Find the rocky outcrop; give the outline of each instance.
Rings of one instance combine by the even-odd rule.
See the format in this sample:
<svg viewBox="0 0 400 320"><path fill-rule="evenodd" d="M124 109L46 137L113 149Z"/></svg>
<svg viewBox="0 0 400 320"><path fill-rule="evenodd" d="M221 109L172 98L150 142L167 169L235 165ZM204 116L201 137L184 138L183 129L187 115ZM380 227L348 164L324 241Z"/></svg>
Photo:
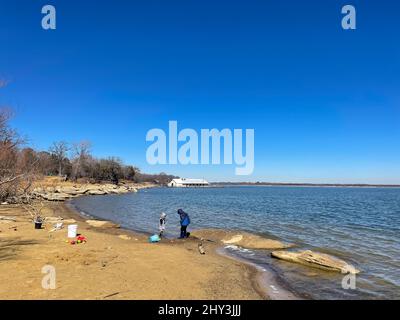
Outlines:
<svg viewBox="0 0 400 320"><path fill-rule="evenodd" d="M226 238L221 241L225 244L232 244L237 245L244 248L253 249L271 249L271 250L288 248L292 246L283 242L276 240L266 238L256 235L250 234L244 233L246 234L240 234L236 235L231 238Z"/></svg>
<svg viewBox="0 0 400 320"><path fill-rule="evenodd" d="M85 187L61 187L59 186L55 188L55 192L58 193L65 193L67 194L76 196L77 195L82 195L88 192L89 190L89 188Z"/></svg>
<svg viewBox="0 0 400 320"><path fill-rule="evenodd" d="M118 194L125 194L131 192L135 192L139 189L151 187L151 185L124 185L102 184L90 184L86 185L62 186L53 187L41 188L35 188L32 194L38 198L50 201L64 201L71 198L83 195L95 195Z"/></svg>
<svg viewBox="0 0 400 320"><path fill-rule="evenodd" d="M311 267L320 269L330 271L345 273L351 273L356 274L361 272L355 268L344 261L332 256L307 250L307 251L296 252L282 251L275 251L271 253L272 257L287 261L304 265Z"/></svg>
<svg viewBox="0 0 400 320"><path fill-rule="evenodd" d="M45 200L52 201L64 201L73 197L74 196L64 193L45 193L38 195Z"/></svg>
<svg viewBox="0 0 400 320"><path fill-rule="evenodd" d="M119 235L118 237L123 240L131 240L132 238L130 236L126 235Z"/></svg>
<svg viewBox="0 0 400 320"><path fill-rule="evenodd" d="M104 195L108 193L108 192L105 191L100 189L92 189L94 190L90 190L86 193L89 195Z"/></svg>
<svg viewBox="0 0 400 320"><path fill-rule="evenodd" d="M216 229L204 229L193 232L192 235L202 239L210 240L215 242L219 242L226 245L234 245L249 249L263 249L270 250L285 249L293 246L293 245L284 243L280 241L267 238L246 232L240 232L228 231Z"/></svg>
<svg viewBox="0 0 400 320"><path fill-rule="evenodd" d="M91 227L100 228L120 228L120 225L113 223L109 221L95 220L88 220L85 222L91 226Z"/></svg>

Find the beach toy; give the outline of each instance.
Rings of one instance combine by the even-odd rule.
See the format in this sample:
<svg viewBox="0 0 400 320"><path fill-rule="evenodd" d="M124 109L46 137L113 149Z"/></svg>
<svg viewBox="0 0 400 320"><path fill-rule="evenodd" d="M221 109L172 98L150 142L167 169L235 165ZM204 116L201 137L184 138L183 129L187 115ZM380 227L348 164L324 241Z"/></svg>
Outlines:
<svg viewBox="0 0 400 320"><path fill-rule="evenodd" d="M162 239L158 236L160 235L155 234L155 235L149 237L149 242L151 243L155 243L160 241Z"/></svg>
<svg viewBox="0 0 400 320"><path fill-rule="evenodd" d="M77 234L77 231L78 225L69 225L68 228L68 238L76 238Z"/></svg>
<svg viewBox="0 0 400 320"><path fill-rule="evenodd" d="M79 236L77 237L78 243L86 243L87 241L86 237L82 236Z"/></svg>

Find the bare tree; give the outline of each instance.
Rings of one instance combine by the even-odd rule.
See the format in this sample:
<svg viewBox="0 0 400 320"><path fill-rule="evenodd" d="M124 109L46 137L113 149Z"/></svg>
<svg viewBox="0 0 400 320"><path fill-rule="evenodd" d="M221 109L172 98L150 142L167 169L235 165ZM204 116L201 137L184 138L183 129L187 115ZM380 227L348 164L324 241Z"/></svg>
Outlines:
<svg viewBox="0 0 400 320"><path fill-rule="evenodd" d="M74 143L72 151L73 152L72 159L73 157L72 166L72 175L74 179L76 179L87 176L87 174L89 163L92 157L91 156L91 143L88 141L82 141L78 143Z"/></svg>
<svg viewBox="0 0 400 320"><path fill-rule="evenodd" d="M31 186L36 166L38 162L33 151L26 150L20 151L20 148L24 141L9 125L9 121L12 115L11 109L0 109L0 200L3 201L10 198L24 195Z"/></svg>
<svg viewBox="0 0 400 320"><path fill-rule="evenodd" d="M20 139L16 132L9 127L8 123L10 119L12 114L9 109L1 109L0 112L0 186L11 183L19 179L22 175L18 174L16 165L18 156L18 152L17 148L21 143Z"/></svg>
<svg viewBox="0 0 400 320"><path fill-rule="evenodd" d="M60 177L63 176L64 172L64 165L66 161L67 157L67 153L69 150L69 146L67 142L63 141L59 141L53 143L49 150L51 154L56 160L58 164L58 174Z"/></svg>
<svg viewBox="0 0 400 320"><path fill-rule="evenodd" d="M10 128L8 124L13 115L12 109L7 108L1 108L0 111L0 152L5 152L13 149L18 146L23 144L24 140L18 135L16 131Z"/></svg>

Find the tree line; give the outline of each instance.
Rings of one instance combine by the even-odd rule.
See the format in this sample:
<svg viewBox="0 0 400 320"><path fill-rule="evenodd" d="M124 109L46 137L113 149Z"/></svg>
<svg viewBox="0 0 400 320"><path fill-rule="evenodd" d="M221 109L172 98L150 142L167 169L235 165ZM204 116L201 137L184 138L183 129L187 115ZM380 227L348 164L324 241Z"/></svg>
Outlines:
<svg viewBox="0 0 400 320"><path fill-rule="evenodd" d="M87 141L83 141L76 143L70 143L63 141L54 142L48 150L44 151L39 151L26 146L26 140L21 137L17 132L10 127L9 122L12 116L12 110L4 108L0 110L0 201L4 201L12 197L17 197L26 193L30 188L33 182L41 176L57 176L62 177L66 180L96 183L105 181L117 184L122 180L125 180L138 183L147 182L157 183L162 185L166 184L175 177L164 173L156 174L146 174L141 172L136 166L130 165L125 165L122 160L117 157L97 158L92 155L91 148L91 143Z"/></svg>

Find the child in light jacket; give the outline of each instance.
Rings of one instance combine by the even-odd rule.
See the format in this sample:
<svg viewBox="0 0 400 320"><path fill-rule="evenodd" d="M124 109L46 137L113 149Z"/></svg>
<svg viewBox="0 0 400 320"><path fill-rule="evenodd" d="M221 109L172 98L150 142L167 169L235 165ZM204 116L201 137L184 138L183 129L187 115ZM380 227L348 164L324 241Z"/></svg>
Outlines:
<svg viewBox="0 0 400 320"><path fill-rule="evenodd" d="M166 217L167 217L166 213L162 212L160 216L159 223L159 233L160 231L159 235L161 239L165 231L166 227Z"/></svg>

